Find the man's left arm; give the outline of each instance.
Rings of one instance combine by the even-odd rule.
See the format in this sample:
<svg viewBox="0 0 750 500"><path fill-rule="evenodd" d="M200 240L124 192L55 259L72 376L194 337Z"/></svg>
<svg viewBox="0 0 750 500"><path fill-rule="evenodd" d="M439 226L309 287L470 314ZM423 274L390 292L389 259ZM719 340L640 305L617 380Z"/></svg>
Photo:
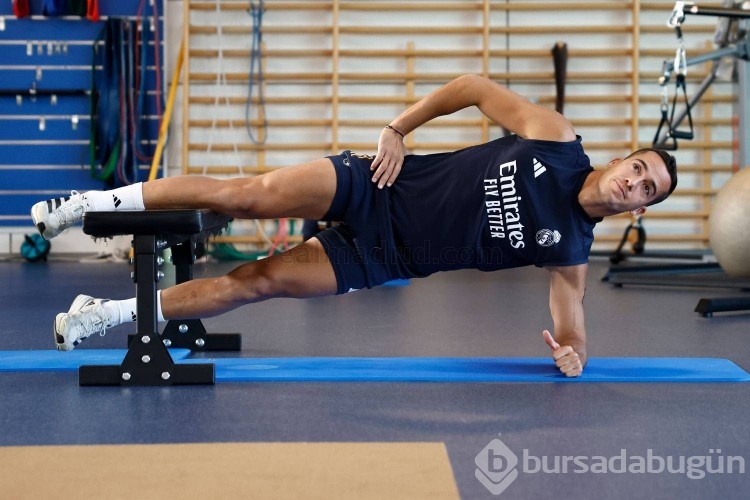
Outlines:
<svg viewBox="0 0 750 500"><path fill-rule="evenodd" d="M579 376L587 362L586 341L583 302L585 291L587 270L588 264L570 266L546 267L550 274L550 309L555 331L554 339L548 331L543 332L545 342L551 347L553 357L557 366L561 372L570 377Z"/></svg>

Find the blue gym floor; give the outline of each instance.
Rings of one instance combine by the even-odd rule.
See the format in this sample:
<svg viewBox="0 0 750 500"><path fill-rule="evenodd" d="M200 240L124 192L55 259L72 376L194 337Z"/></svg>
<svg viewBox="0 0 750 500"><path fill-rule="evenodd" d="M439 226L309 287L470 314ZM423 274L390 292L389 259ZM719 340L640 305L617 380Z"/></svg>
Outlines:
<svg viewBox="0 0 750 500"><path fill-rule="evenodd" d="M445 442L461 498L494 498L475 477L475 458L497 435L518 456L549 457L584 457L651 456L672 457L677 467L680 457L712 456L714 469L720 457L739 456L750 462L750 383L509 383L251 382L160 388L79 387L76 372L0 372L0 445L252 442ZM542 342L541 329L550 328L547 272L531 268L488 274L470 271L441 274L400 287L387 287L335 297L306 300L276 299L203 321L209 332L243 332L243 352L226 356L265 357L545 357L550 349ZM750 372L750 313L717 314L713 319L701 318L692 311L700 297L737 296L738 291L641 287L615 288L600 281L610 263L602 259L591 263L586 302L590 357L635 357L726 358ZM55 314L66 309L77 293L123 299L135 293L127 263L82 264L58 259L35 265L13 259L0 263L0 296L4 325L0 337L1 351L53 349L52 324ZM529 473L519 464L519 475L500 498L684 498L748 498L749 473L715 473L693 480L685 473ZM125 348L128 325L87 340L79 349ZM195 278L220 274L237 264L209 262L195 265Z"/></svg>

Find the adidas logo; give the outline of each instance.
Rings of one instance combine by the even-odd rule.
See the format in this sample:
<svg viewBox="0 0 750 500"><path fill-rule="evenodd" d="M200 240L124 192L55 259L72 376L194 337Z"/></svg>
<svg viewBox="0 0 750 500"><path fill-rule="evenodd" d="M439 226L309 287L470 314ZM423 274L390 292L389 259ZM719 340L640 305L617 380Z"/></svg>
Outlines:
<svg viewBox="0 0 750 500"><path fill-rule="evenodd" d="M534 173L534 177L536 178L543 174L545 171L546 173L546 167L539 162L540 161L535 158L533 158Z"/></svg>
<svg viewBox="0 0 750 500"><path fill-rule="evenodd" d="M122 202L117 196L113 194L113 199L115 208L118 208L119 206Z"/></svg>
<svg viewBox="0 0 750 500"><path fill-rule="evenodd" d="M131 318L133 322L135 322L137 318L137 316L135 312L131 311Z"/></svg>
<svg viewBox="0 0 750 500"><path fill-rule="evenodd" d="M47 200L47 204L48 212L52 212L54 210L58 208L64 203L70 199L69 195L68 197L65 197Z"/></svg>

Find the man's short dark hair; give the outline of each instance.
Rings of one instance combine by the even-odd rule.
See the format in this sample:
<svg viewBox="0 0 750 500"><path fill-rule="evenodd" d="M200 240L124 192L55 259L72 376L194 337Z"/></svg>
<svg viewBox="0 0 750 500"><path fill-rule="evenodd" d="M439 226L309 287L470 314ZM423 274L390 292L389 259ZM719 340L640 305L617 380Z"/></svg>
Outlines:
<svg viewBox="0 0 750 500"><path fill-rule="evenodd" d="M677 183L677 166L675 157L663 150L651 147L647 147L635 151L627 156L626 159L642 153L651 152L658 154L663 161L667 169L670 179L670 186L668 190L647 204L647 206L653 205L659 203L668 197L675 190Z"/></svg>

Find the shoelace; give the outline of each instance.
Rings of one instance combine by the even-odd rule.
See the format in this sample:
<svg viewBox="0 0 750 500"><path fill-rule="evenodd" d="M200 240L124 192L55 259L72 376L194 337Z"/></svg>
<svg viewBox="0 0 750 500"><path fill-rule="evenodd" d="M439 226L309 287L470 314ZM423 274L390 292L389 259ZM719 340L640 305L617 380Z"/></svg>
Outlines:
<svg viewBox="0 0 750 500"><path fill-rule="evenodd" d="M72 190L70 199L66 202L65 202L50 215L55 216L58 220L58 225L63 226L75 223L80 219L84 210L85 200L79 192Z"/></svg>
<svg viewBox="0 0 750 500"><path fill-rule="evenodd" d="M79 342L97 332L102 336L105 335L109 318L107 317L105 311L100 307L98 307L92 311L73 313L78 315L78 333L77 337Z"/></svg>

